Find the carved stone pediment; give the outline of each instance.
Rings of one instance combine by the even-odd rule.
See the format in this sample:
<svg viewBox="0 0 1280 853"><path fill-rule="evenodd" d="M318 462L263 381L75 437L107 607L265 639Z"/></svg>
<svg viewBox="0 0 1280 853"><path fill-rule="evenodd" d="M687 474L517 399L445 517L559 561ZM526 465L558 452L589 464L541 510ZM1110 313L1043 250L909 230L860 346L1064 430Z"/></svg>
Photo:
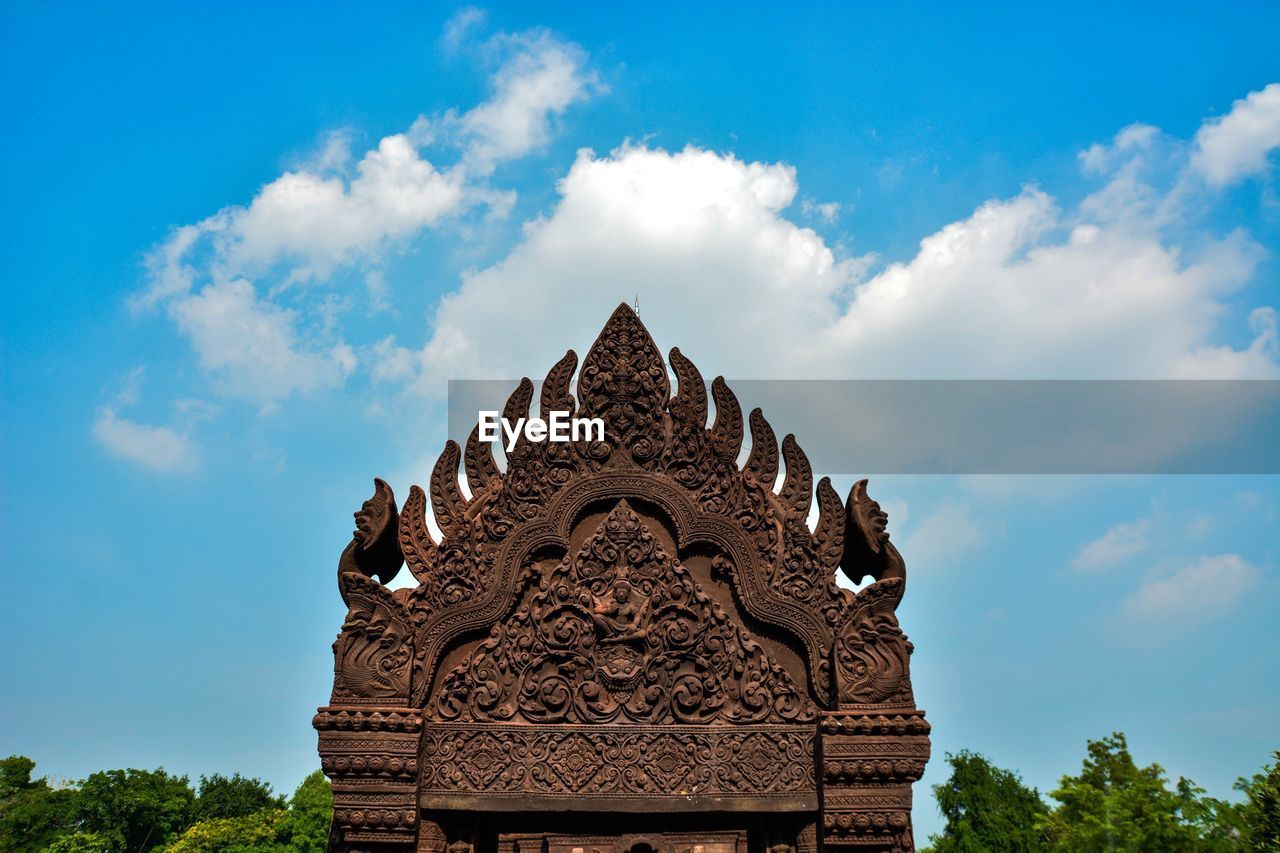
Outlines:
<svg viewBox="0 0 1280 853"><path fill-rule="evenodd" d="M778 441L760 409L746 418L723 378L709 386L678 348L664 358L634 312L625 305L615 311L580 366L572 350L550 369L535 412L601 419L604 439L538 443L521 436L501 466L476 429L463 447L448 441L424 490L414 485L400 511L383 481L356 516L357 529L339 564L339 587L350 611L336 644L333 699L315 720L335 794L335 848L445 850L510 838L520 849L573 835L551 816L573 810L597 814L597 827L673 848L705 832L759 849L813 850L819 841L871 850L910 849L910 787L928 757L928 726L914 707L909 671L910 646L894 615L905 586L905 565L886 533L886 516L860 482L843 503L826 477L817 482L794 436ZM682 813L668 837L651 827L607 823L608 815ZM534 386L526 378L509 398L502 415L512 422L531 413ZM393 592L383 585L404 563L418 584ZM872 583L856 594L836 585L837 570ZM725 820L732 813L763 815L767 830ZM467 814L507 815L500 826L480 829ZM428 503L441 536L433 536L427 522ZM738 462L749 427L750 453ZM815 498L818 521L807 524Z"/></svg>

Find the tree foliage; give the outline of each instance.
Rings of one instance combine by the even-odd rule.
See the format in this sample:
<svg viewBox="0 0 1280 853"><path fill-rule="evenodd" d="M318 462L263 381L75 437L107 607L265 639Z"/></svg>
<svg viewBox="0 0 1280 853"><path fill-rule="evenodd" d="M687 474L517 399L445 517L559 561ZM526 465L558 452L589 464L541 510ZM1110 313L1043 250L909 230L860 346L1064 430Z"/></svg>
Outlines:
<svg viewBox="0 0 1280 853"><path fill-rule="evenodd" d="M200 821L189 828L175 841L165 848L165 853L262 853L279 849L277 845L280 825L285 813L282 809L269 809L247 815L228 818L217 818Z"/></svg>
<svg viewBox="0 0 1280 853"><path fill-rule="evenodd" d="M131 851L147 851L159 847L173 835L182 831L190 824L194 815L195 796L186 776L173 776L161 769L152 771L129 769L102 771L92 774L82 782L76 796L76 814L80 829L100 835L117 849Z"/></svg>
<svg viewBox="0 0 1280 853"><path fill-rule="evenodd" d="M326 853L333 800L327 779L318 771L306 777L289 800L272 795L268 784L238 775L201 777L198 795L185 776L173 776L161 769L150 771L133 769L102 771L70 787L54 787L45 779L32 779L35 763L22 755L0 760L0 851L23 853L129 853L152 850L192 853L197 850L243 853Z"/></svg>
<svg viewBox="0 0 1280 853"><path fill-rule="evenodd" d="M22 853L46 850L57 838L68 831L73 825L72 808L75 792L55 788L49 785L46 779L32 779L35 762L23 756L11 756L0 762L0 849Z"/></svg>
<svg viewBox="0 0 1280 853"><path fill-rule="evenodd" d="M333 803L330 782L318 769L306 777L290 799L290 805L280 827L281 836L290 851L298 853L324 853L328 848L328 840L332 817Z"/></svg>
<svg viewBox="0 0 1280 853"><path fill-rule="evenodd" d="M267 809L284 809L285 799L272 794L270 785L260 780L235 774L230 777L219 774L201 777L195 805L195 816L197 820L207 820L245 817Z"/></svg>
<svg viewBox="0 0 1280 853"><path fill-rule="evenodd" d="M233 817L208 819L197 822L166 848L166 853L326 853L333 799L328 781L319 770L305 779L290 799L288 808L270 807L250 814Z"/></svg>
<svg viewBox="0 0 1280 853"><path fill-rule="evenodd" d="M1273 754L1273 762L1250 779L1240 779L1234 787L1243 794L1243 802L1232 803L1210 797L1187 778L1171 783L1158 763L1139 767L1130 753L1125 735L1119 733L1087 744L1087 754L1077 775L1065 775L1050 796L1057 806L1048 805L1014 773L995 767L985 757L968 751L946 756L952 772L948 781L933 787L940 811L947 820L943 832L930 838L933 853L975 853L985 851L1168 851L1172 853L1217 853L1221 851L1280 851L1280 751Z"/></svg>
<svg viewBox="0 0 1280 853"><path fill-rule="evenodd" d="M1211 851L1240 849L1238 836L1232 830L1231 807L1224 802L1204 797L1204 791L1185 778L1171 786L1159 764L1139 767L1132 758L1123 732L1109 737L1087 743L1087 754L1079 775L1062 777L1059 788L1049 795L1061 804L1041 822L1051 851Z"/></svg>
<svg viewBox="0 0 1280 853"><path fill-rule="evenodd" d="M1017 774L997 767L982 755L966 751L946 757L952 771L949 780L933 787L939 808L947 821L943 832L930 838L935 853L1019 853L1044 849L1037 825L1048 811L1037 791L1024 785Z"/></svg>
<svg viewBox="0 0 1280 853"><path fill-rule="evenodd" d="M1280 853L1280 750L1272 754L1272 763L1250 779L1240 778L1234 787L1245 795L1245 801L1237 807L1241 832L1253 850Z"/></svg>
<svg viewBox="0 0 1280 853"><path fill-rule="evenodd" d="M92 832L74 831L61 835L46 848L46 853L115 853L119 848L100 833Z"/></svg>

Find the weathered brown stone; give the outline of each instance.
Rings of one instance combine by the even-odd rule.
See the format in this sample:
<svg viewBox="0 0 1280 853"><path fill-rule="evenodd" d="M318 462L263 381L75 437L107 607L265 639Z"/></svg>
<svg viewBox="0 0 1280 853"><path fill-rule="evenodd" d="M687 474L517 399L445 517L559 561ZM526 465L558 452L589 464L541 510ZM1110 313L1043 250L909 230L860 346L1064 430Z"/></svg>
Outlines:
<svg viewBox="0 0 1280 853"><path fill-rule="evenodd" d="M357 528L339 563L338 586L349 612L336 642L334 693L315 718L323 767L335 787L332 849L451 853L813 853L821 848L911 851L911 788L929 757L928 725L914 705L909 672L910 645L895 619L906 581L904 562L886 534L886 516L859 482L843 504L827 479L817 482L818 522L812 531L806 521L816 491L808 462L792 435L779 444L760 410L750 413L751 453L739 467L744 432L741 408L722 378L712 383L713 424L704 379L677 348L669 354L677 392L661 355L635 313L624 304L615 311L580 367L572 350L552 368L543 386L539 410L604 419L604 441L518 442L502 470L475 431L464 449L449 441L430 478L430 505L443 539L436 541L426 525L427 494L413 486L401 513L384 481L356 515ZM529 413L533 384L525 379L503 412L511 421ZM874 581L857 594L836 586L836 570ZM419 584L392 592L385 585L404 563ZM465 468L469 499L459 483L459 464Z"/></svg>

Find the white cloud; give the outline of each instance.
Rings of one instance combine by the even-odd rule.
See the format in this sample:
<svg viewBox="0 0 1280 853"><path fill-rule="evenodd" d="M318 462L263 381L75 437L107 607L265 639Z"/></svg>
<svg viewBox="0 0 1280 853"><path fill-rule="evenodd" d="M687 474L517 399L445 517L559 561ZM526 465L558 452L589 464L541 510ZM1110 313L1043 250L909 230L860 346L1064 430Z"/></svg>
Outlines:
<svg viewBox="0 0 1280 853"><path fill-rule="evenodd" d="M579 47L561 41L544 30L514 35L499 34L490 42L496 49L514 52L493 77L495 92L491 99L457 118L450 116L446 122L464 141L463 165L471 174L489 175L497 164L520 157L546 144L552 134L552 123L572 105L587 98L601 87L595 74L584 70L586 55Z"/></svg>
<svg viewBox="0 0 1280 853"><path fill-rule="evenodd" d="M132 302L137 309L163 308L190 343L202 367L216 378L220 392L262 403L341 384L356 364L353 348L345 342L338 318L342 303L331 290L362 281L375 309L386 302L381 266L388 253L430 228L438 227L474 208L488 208L490 215L506 216L514 201L514 194L486 184L496 164L522 156L548 142L554 119L595 90L583 51L543 30L493 36L481 50L502 60L491 79L492 98L460 116L454 110L434 121L420 116L406 132L385 136L352 165L350 130L333 131L316 154L263 186L247 205L231 205L194 224L181 227L148 254L148 287ZM460 45L484 17L475 10L464 10L452 19L444 36L446 44ZM459 163L441 168L423 155L426 147L445 144L462 149ZM284 296L302 285L331 285L324 296ZM354 273L335 284L336 271Z"/></svg>
<svg viewBox="0 0 1280 853"><path fill-rule="evenodd" d="M331 137L310 166L289 171L262 187L247 207L230 206L196 224L176 229L170 239L153 250L149 258L150 287L134 301L143 308L189 293L198 276L222 282L237 277L256 277L275 272L279 264L284 283L327 280L336 268L361 262L377 262L389 243L406 238L462 209L467 202L461 172L442 173L421 156L406 134L387 135L357 163L355 178L348 181L333 170L348 156L344 137Z"/></svg>
<svg viewBox="0 0 1280 853"><path fill-rule="evenodd" d="M1151 148L1160 135L1159 128L1142 123L1135 123L1121 130L1110 143L1096 143L1078 155L1082 168L1089 174L1102 175L1114 171L1124 157L1135 152L1145 151Z"/></svg>
<svg viewBox="0 0 1280 853"><path fill-rule="evenodd" d="M548 327L595 329L618 303L640 296L645 317L658 316L652 327L691 348L701 342L732 364L739 356L747 366L759 361L762 350L772 357L781 348L764 345L769 339L803 348L807 332L836 318L831 296L851 286L865 267L860 261L839 260L814 231L796 226L779 215L796 194L795 172L789 165L752 163L691 148L677 154L630 145L602 159L584 150L560 185L562 200L550 217L528 224L524 241L501 263L467 276L460 290L443 299L421 361L436 377L499 374L558 357L563 342L543 333Z"/></svg>
<svg viewBox="0 0 1280 853"><path fill-rule="evenodd" d="M988 541L991 523L990 519L979 519L974 516L971 505L966 501L948 499L923 518L903 543L902 550L916 567L934 567L945 566L958 558L979 548Z"/></svg>
<svg viewBox="0 0 1280 853"><path fill-rule="evenodd" d="M465 201L462 175L456 172L442 173L421 156L404 133L385 137L358 162L356 177L348 183L336 175L301 171L286 173L263 188L246 209L227 209L203 225L215 240L222 277L262 273L283 260L291 266L288 277L292 281L327 278L334 268L361 260L376 259L385 242L403 239L461 210Z"/></svg>
<svg viewBox="0 0 1280 853"><path fill-rule="evenodd" d="M829 224L835 221L842 208L841 204L836 202L817 203L809 199L802 201L801 210L805 216L816 216L824 222Z"/></svg>
<svg viewBox="0 0 1280 853"><path fill-rule="evenodd" d="M1273 83L1236 101L1227 115L1205 123L1195 135L1196 150L1191 164L1211 185L1221 187L1230 185L1248 176L1263 173L1269 168L1268 157L1280 144L1280 83Z"/></svg>
<svg viewBox="0 0 1280 853"><path fill-rule="evenodd" d="M1072 568L1085 572L1093 572L1109 568L1147 550L1150 544L1149 537L1152 525L1151 519L1144 519L1134 522L1117 524L1100 537L1082 546L1072 561Z"/></svg>
<svg viewBox="0 0 1280 853"><path fill-rule="evenodd" d="M412 351L396 344L394 336L388 336L375 344L372 349L372 360L371 373L375 382L405 382L414 376L414 355Z"/></svg>
<svg viewBox="0 0 1280 853"><path fill-rule="evenodd" d="M189 471L198 467L199 457L195 447L188 437L168 427L143 424L121 417L111 406L100 409L92 426L92 435L113 454L157 472Z"/></svg>
<svg viewBox="0 0 1280 853"><path fill-rule="evenodd" d="M264 403L342 383L356 365L356 349L376 382L407 383L436 395L448 376L512 375L555 360L564 341L547 328L596 329L616 304L640 296L646 322L713 372L766 377L1088 378L1259 377L1280 375L1275 313L1264 305L1253 310L1245 340L1230 313L1265 253L1242 231L1215 235L1183 228L1176 210L1204 200L1159 188L1148 174L1159 166L1231 162L1262 168L1240 152L1261 150L1273 86L1236 104L1229 116L1206 124L1194 143L1173 141L1149 125L1133 125L1079 155L1082 170L1103 180L1098 191L1066 209L1047 191L1030 186L1012 198L994 199L921 240L915 256L885 265L872 256L851 258L787 217L799 193L797 174L787 163L750 162L690 146L676 153L629 143L602 157L584 149L558 185L560 199L552 210L526 224L521 241L500 261L465 275L459 288L440 301L424 344L346 343L334 299L324 303L296 284L327 283L336 270L352 270L378 300L386 289L379 265L388 250L475 207L503 216L514 196L486 183L496 165L544 146L559 115L600 88L580 49L539 30L492 36L476 48L499 61L491 99L467 112L452 111L385 138L351 165L348 134L335 134L314 159L266 185L252 201L178 230L150 256L151 286L137 304L164 306L223 392ZM445 42L471 45L479 14L466 9L450 23ZM460 149L460 161L444 169L423 156L433 144ZM834 219L838 204L798 204L801 214Z"/></svg>
<svg viewBox="0 0 1280 853"><path fill-rule="evenodd" d="M304 347L298 337L293 313L257 296L252 285L243 278L211 285L174 303L171 310L178 327L191 341L203 368L217 379L223 393L266 404L297 391L306 392L339 384L356 367L356 358L350 347L340 341L323 351Z"/></svg>
<svg viewBox="0 0 1280 853"><path fill-rule="evenodd" d="M559 342L544 333L550 327L595 329L617 303L640 295L647 324L694 354L712 354L720 361L703 367L759 377L1092 378L1257 377L1278 375L1274 315L1265 307L1254 314L1252 342L1237 348L1218 343L1228 297L1248 282L1263 253L1242 231L1215 238L1198 233L1195 248L1161 234L1166 214L1132 196L1091 197L1092 208L1064 212L1048 193L1031 187L1011 199L994 200L921 241L917 255L866 277L870 259L841 258L815 231L794 225L784 214L799 190L794 169L783 163L751 163L692 147L673 153L629 144L602 158L584 150L560 185L561 201L549 215L527 224L523 241L501 262L466 276L459 290L442 300L420 362L423 377L505 375L554 360ZM1140 152L1151 134L1129 129L1113 147ZM1135 182L1131 169L1113 179Z"/></svg>
<svg viewBox="0 0 1280 853"><path fill-rule="evenodd" d="M464 7L454 14L445 24L441 38L441 43L447 52L452 53L457 51L474 33L478 29L484 25L487 19L487 14L484 10L474 7Z"/></svg>
<svg viewBox="0 0 1280 853"><path fill-rule="evenodd" d="M1226 615L1256 584L1261 576L1261 571L1236 554L1204 555L1196 562L1173 572L1159 575L1150 579L1126 598L1121 608L1122 621L1146 640L1168 639Z"/></svg>

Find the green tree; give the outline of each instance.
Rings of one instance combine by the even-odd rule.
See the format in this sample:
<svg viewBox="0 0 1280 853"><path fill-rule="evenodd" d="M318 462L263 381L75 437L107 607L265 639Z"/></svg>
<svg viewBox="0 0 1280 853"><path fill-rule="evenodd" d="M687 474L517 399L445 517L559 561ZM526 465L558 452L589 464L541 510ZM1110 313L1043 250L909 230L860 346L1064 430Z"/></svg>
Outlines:
<svg viewBox="0 0 1280 853"><path fill-rule="evenodd" d="M63 834L46 848L46 853L116 853L116 848L100 833L75 831Z"/></svg>
<svg viewBox="0 0 1280 853"><path fill-rule="evenodd" d="M946 782L933 786L939 809L947 820L943 832L930 838L933 853L1018 853L1045 849L1036 825L1048 811L1036 790L1025 786L1017 774L997 767L982 755L967 751L946 755L952 773Z"/></svg>
<svg viewBox="0 0 1280 853"><path fill-rule="evenodd" d="M34 761L24 756L12 755L0 761L0 802L3 802L18 794L40 787L47 787L45 780L33 780L31 776L36 765Z"/></svg>
<svg viewBox="0 0 1280 853"><path fill-rule="evenodd" d="M287 850L299 853L324 853L328 848L328 840L332 816L332 794L329 781L318 769L306 777L291 797L288 811L281 824L281 836Z"/></svg>
<svg viewBox="0 0 1280 853"><path fill-rule="evenodd" d="M1280 851L1280 751L1275 751L1272 763L1250 779L1240 778L1234 788L1245 795L1245 801L1237 807L1243 836L1247 841L1251 849L1259 851Z"/></svg>
<svg viewBox="0 0 1280 853"><path fill-rule="evenodd" d="M262 853L287 850L280 843L280 825L286 813L281 809L267 809L248 815L202 820L189 827L179 838L165 847L165 853Z"/></svg>
<svg viewBox="0 0 1280 853"><path fill-rule="evenodd" d="M286 805L283 797L273 795L269 784L254 778L244 777L237 773L230 777L219 774L201 777L195 805L195 819L206 820L244 817L266 809L283 809Z"/></svg>
<svg viewBox="0 0 1280 853"><path fill-rule="evenodd" d="M1061 804L1040 823L1053 851L1211 851L1236 849L1235 841L1221 832L1220 812L1230 808L1223 802L1203 798L1204 791L1185 779L1170 788L1163 769L1157 764L1139 768L1131 756L1124 733L1115 733L1111 737L1088 742L1088 753L1078 776L1063 776L1059 788L1049 795Z"/></svg>
<svg viewBox="0 0 1280 853"><path fill-rule="evenodd" d="M173 776L161 769L150 771L128 769L96 772L90 775L79 787L76 812L80 831L99 834L115 850L132 852L153 850L186 829L193 822L195 795L186 776Z"/></svg>
<svg viewBox="0 0 1280 853"><path fill-rule="evenodd" d="M332 806L332 797L328 781L319 770L305 778L290 800L288 809L268 809L237 817L202 820L194 824L165 848L165 853L280 853L324 853L327 849Z"/></svg>
<svg viewBox="0 0 1280 853"><path fill-rule="evenodd" d="M74 825L76 791L50 786L46 778L32 779L35 762L28 758L14 755L0 761L0 850L24 853L46 850L56 839Z"/></svg>

